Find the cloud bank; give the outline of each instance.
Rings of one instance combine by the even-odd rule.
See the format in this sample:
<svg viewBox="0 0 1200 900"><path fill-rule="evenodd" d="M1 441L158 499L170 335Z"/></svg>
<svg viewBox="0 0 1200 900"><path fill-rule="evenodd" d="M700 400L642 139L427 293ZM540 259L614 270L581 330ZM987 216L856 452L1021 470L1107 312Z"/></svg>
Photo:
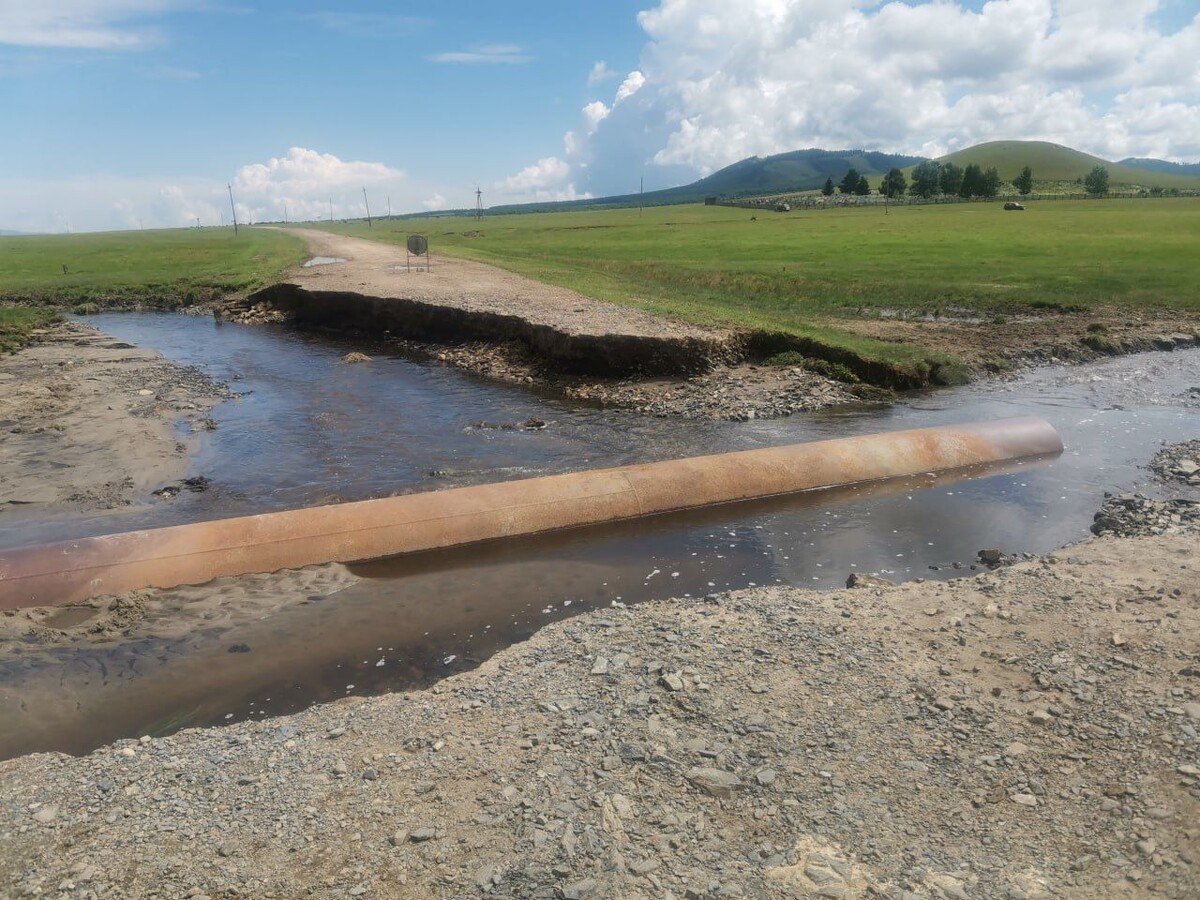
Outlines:
<svg viewBox="0 0 1200 900"><path fill-rule="evenodd" d="M440 209L447 201L437 193L429 200L429 186L414 184L404 171L379 162L343 160L334 155L294 146L281 156L240 167L228 182L194 178L153 179L101 176L84 176L50 181L0 180L0 208L5 209L4 227L28 232L51 232L192 226L198 222L206 227L232 221L228 184L232 187L239 223L281 221L286 213L290 221L328 218L331 211L336 219L365 216L363 189L367 190L373 214L382 214L390 197L395 211L419 208Z"/></svg>
<svg viewBox="0 0 1200 900"><path fill-rule="evenodd" d="M1200 155L1200 15L1170 29L1156 0L992 0L977 8L948 0L877 3L867 0L664 0L638 17L647 38L638 69L627 76L608 103L600 97L583 107L580 125L565 136L563 183L601 194L634 190L640 173L657 186L689 180L746 157L808 147L877 149L934 156L993 139L1041 139L1065 144L1112 159L1135 155L1192 161Z"/></svg>

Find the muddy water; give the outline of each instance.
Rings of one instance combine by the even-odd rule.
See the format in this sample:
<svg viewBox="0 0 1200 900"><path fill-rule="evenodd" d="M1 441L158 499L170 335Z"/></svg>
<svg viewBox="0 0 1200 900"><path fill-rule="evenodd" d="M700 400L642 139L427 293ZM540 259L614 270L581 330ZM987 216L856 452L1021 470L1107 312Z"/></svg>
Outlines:
<svg viewBox="0 0 1200 900"><path fill-rule="evenodd" d="M472 665L550 621L582 610L766 584L830 587L842 582L850 570L879 571L897 578L950 577L968 569L979 547L1038 553L1085 535L1104 489L1134 487L1144 480L1139 468L1160 442L1200 434L1200 351L1144 355L1082 368L1036 370L1012 382L923 395L895 407L841 410L766 423L681 423L586 408L477 380L451 369L408 361L381 348L180 316L95 316L97 327L228 380L243 395L215 411L220 428L206 438L194 470L214 480L209 492L182 495L133 517L24 524L19 534L0 531L0 545L148 525L709 452L1030 413L1043 416L1060 428L1068 449L1062 457L1001 472L972 472L966 480L920 478L843 490L355 566L360 582L330 595L310 595L261 616L227 619L178 637L34 647L0 663L0 756L51 748L80 753L118 737L286 713L322 700L415 687ZM345 366L337 360L352 348L375 355L371 364ZM59 629L86 624L85 613L64 613ZM539 430L506 427L532 418L549 423Z"/></svg>

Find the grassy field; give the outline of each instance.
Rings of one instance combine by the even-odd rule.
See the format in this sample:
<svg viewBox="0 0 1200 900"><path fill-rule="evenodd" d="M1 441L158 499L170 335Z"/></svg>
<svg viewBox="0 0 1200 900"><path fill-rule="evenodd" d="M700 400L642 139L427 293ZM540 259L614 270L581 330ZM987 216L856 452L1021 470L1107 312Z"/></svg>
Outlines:
<svg viewBox="0 0 1200 900"><path fill-rule="evenodd" d="M304 259L303 243L292 236L260 229L243 229L236 238L232 229L181 229L171 230L28 237L0 237L0 301L66 305L92 303L104 306L136 301L165 306L178 306L252 290L274 280L282 270Z"/></svg>
<svg viewBox="0 0 1200 900"><path fill-rule="evenodd" d="M647 209L513 215L475 221L467 218L334 226L339 232L401 243L412 230L428 233L432 251L470 257L593 296L700 323L784 332L896 366L922 368L946 361L948 355L906 344L870 340L839 328L839 319L896 310L1001 316L1037 310L1148 306L1200 310L1200 279L1195 278L1195 260L1200 254L1200 204L1193 200L1033 202L1025 213L1004 212L999 203L892 208L854 208L771 213L696 205Z"/></svg>
<svg viewBox="0 0 1200 900"><path fill-rule="evenodd" d="M38 308L0 306L0 356L14 352L27 341L32 331L58 320L59 316L55 311Z"/></svg>

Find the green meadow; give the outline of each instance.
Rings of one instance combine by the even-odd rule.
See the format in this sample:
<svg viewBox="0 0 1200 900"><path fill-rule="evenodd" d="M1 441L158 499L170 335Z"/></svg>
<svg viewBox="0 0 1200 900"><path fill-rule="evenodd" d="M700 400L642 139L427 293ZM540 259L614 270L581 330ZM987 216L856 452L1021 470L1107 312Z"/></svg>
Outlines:
<svg viewBox="0 0 1200 900"><path fill-rule="evenodd" d="M1069 311L1122 308L1200 309L1200 280L1195 278L1195 259L1200 257L1200 202L1194 199L1033 201L1025 212L1005 212L999 203L847 208L780 213L698 205L495 216L375 221L315 226L402 245L410 232L427 233L434 256L458 254L596 297L700 324L784 334L835 360L883 365L921 379L947 380L957 368L952 348L937 349L864 337L843 327L848 319L906 312L997 317L1048 310ZM114 306L136 301L169 307L253 291L305 257L302 241L292 235L259 228L154 231L62 236L0 238L0 301L54 306Z"/></svg>
<svg viewBox="0 0 1200 900"><path fill-rule="evenodd" d="M1025 212L1005 212L1000 202L884 208L868 207L779 213L697 205L632 209L463 218L345 223L325 229L402 244L411 231L427 233L434 258L440 253L472 258L593 296L697 323L783 332L895 366L925 368L949 357L907 344L871 340L842 330L839 319L899 311L999 316L1046 310L1082 311L1094 307L1157 307L1193 310L1200 308L1200 279L1195 278L1195 260L1200 257L1200 202L1190 199L1031 202Z"/></svg>
<svg viewBox="0 0 1200 900"><path fill-rule="evenodd" d="M250 291L274 281L284 269L304 259L303 242L293 236L267 230L243 228L237 237L230 228L116 232L70 235L0 237L0 300L7 302L65 305L94 304L102 306L139 302L172 307Z"/></svg>

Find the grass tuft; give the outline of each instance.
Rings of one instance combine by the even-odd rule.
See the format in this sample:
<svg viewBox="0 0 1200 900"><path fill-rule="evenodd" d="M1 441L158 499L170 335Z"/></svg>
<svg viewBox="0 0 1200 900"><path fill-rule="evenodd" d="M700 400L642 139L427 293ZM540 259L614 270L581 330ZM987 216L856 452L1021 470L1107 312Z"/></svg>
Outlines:
<svg viewBox="0 0 1200 900"><path fill-rule="evenodd" d="M61 315L54 311L36 308L5 306L0 306L0 356L15 352L30 341L32 332L61 320Z"/></svg>

